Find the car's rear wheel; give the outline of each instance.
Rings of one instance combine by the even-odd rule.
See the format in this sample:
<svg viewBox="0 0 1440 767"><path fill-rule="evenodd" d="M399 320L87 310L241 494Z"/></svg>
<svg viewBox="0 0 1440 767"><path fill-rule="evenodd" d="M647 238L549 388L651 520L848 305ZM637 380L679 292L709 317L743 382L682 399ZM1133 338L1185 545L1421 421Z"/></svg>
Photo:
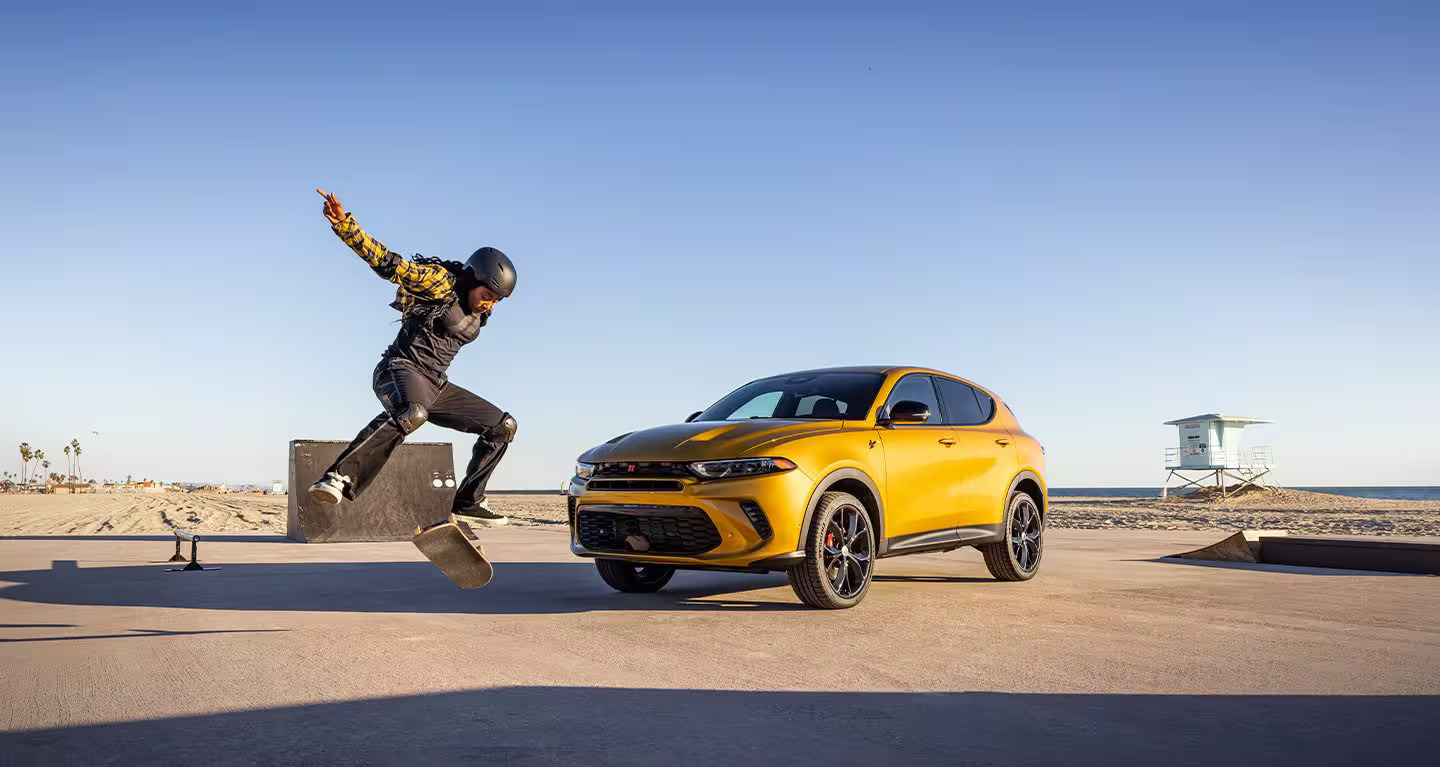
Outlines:
<svg viewBox="0 0 1440 767"><path fill-rule="evenodd" d="M648 593L657 591L664 587L674 575L675 567L665 565L637 564L620 560L596 559L595 564L602 579L613 588L619 591L629 593Z"/></svg>
<svg viewBox="0 0 1440 767"><path fill-rule="evenodd" d="M863 504L851 494L840 492L827 492L822 497L815 511L812 524L806 539L806 558L803 563L786 571L792 587L802 601L809 606L826 609L850 608L862 600L870 584L874 566L875 536L871 521Z"/></svg>
<svg viewBox="0 0 1440 767"><path fill-rule="evenodd" d="M1026 492L1017 490L1013 492L1008 501L1005 519L1005 540L980 546L987 568L995 579L1005 581L1026 581L1037 573L1042 558L1044 522L1043 517L1034 498Z"/></svg>

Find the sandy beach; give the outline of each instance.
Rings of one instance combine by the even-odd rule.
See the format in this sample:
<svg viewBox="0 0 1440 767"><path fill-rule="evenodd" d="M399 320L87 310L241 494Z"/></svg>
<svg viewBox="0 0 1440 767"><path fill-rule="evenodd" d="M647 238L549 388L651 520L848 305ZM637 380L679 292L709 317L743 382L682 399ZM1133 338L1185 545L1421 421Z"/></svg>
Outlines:
<svg viewBox="0 0 1440 767"><path fill-rule="evenodd" d="M1050 528L1092 529L1207 530L1280 529L1295 534L1330 535L1440 536L1440 501L1389 500L1369 499L1289 489L1266 489L1227 499L1215 499L1204 496L1173 497L1166 500L1149 498L1051 497Z"/></svg>
<svg viewBox="0 0 1440 767"><path fill-rule="evenodd" d="M1100 529L1194 530L1282 529L1305 534L1440 536L1440 501L1377 500L1284 489L1254 493L1226 500L1199 498L1146 499L1093 497L1052 497L1048 523L1051 528ZM176 528L206 532L285 534L287 495L186 493L59 494L51 495L0 494L0 535L86 535L163 533ZM564 525L565 505L562 495L492 495L493 505L521 526Z"/></svg>

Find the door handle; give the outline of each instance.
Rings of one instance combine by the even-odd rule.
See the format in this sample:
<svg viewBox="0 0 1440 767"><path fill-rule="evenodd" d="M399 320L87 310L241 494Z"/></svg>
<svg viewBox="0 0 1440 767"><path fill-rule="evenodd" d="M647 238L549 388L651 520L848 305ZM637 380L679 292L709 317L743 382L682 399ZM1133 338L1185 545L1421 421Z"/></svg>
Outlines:
<svg viewBox="0 0 1440 767"><path fill-rule="evenodd" d="M945 437L940 439L939 438L939 443L944 445L948 447L953 446L958 441L954 438L950 437Z"/></svg>
<svg viewBox="0 0 1440 767"><path fill-rule="evenodd" d="M1001 446L1007 446L1010 444L1010 440L1007 438L995 438L995 443Z"/></svg>

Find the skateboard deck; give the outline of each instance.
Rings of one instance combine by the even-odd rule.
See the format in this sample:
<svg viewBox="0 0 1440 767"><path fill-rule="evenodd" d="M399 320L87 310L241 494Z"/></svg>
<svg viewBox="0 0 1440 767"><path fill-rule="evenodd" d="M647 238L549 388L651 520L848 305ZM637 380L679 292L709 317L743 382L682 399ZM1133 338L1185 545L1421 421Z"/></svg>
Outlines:
<svg viewBox="0 0 1440 767"><path fill-rule="evenodd" d="M462 589L473 589L482 587L489 583L493 576L493 567L484 555L483 548L471 542L453 521L445 521L417 529L413 541L419 550L443 573Z"/></svg>

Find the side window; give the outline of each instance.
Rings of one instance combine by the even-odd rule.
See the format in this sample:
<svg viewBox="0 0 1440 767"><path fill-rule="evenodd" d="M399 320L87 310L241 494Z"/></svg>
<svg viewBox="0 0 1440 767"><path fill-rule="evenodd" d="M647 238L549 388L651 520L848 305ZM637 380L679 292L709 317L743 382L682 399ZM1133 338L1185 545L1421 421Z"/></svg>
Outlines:
<svg viewBox="0 0 1440 767"><path fill-rule="evenodd" d="M946 408L946 423L954 425L978 425L988 421L993 404L988 396L961 382L946 378L937 378L936 381Z"/></svg>
<svg viewBox="0 0 1440 767"><path fill-rule="evenodd" d="M773 416L783 393L779 391L772 391L757 396L742 406L729 416L727 420L740 420L752 418L768 418Z"/></svg>
<svg viewBox="0 0 1440 767"><path fill-rule="evenodd" d="M994 399L984 392L977 389L971 389L974 393L980 408L980 423L987 423L992 419L995 413Z"/></svg>
<svg viewBox="0 0 1440 767"><path fill-rule="evenodd" d="M897 402L909 400L924 403L930 408L931 418L925 425L935 425L943 423L943 416L931 377L923 374L912 374L903 378L892 391L886 403L887 410Z"/></svg>

